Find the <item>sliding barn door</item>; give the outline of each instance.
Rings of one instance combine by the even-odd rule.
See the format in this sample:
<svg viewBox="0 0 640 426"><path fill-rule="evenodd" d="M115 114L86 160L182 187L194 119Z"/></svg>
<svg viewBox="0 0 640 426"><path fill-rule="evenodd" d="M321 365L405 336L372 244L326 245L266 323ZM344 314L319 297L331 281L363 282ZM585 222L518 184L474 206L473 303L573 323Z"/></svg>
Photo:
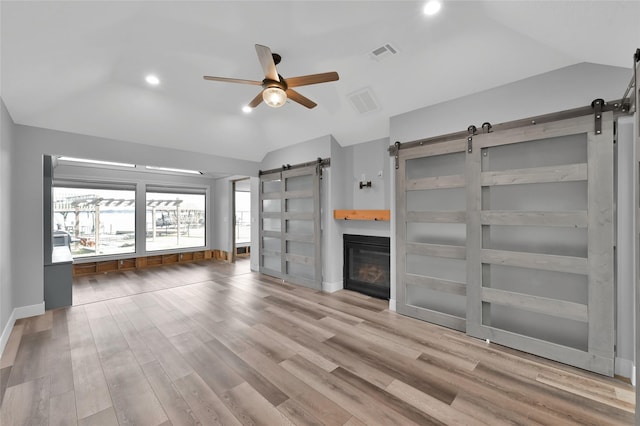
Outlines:
<svg viewBox="0 0 640 426"><path fill-rule="evenodd" d="M397 259L398 265L397 308L398 312L461 331L465 331L466 303L466 223L465 160L465 140L423 146L399 152L399 171L397 181Z"/></svg>
<svg viewBox="0 0 640 426"><path fill-rule="evenodd" d="M613 375L615 332L614 328L613 223L613 120L610 112L604 114L601 134L595 132L593 115L529 127L479 135L473 138L473 152L468 154L468 247L475 255L468 264L469 295L467 331L471 335L604 374Z"/></svg>
<svg viewBox="0 0 640 426"><path fill-rule="evenodd" d="M320 211L320 165L314 165L260 175L260 272L294 283L320 290L322 281Z"/></svg>
<svg viewBox="0 0 640 426"><path fill-rule="evenodd" d="M472 136L471 141L451 141L400 150L397 196L398 238L398 311L439 324L466 331L469 335L607 375L613 375L615 331L614 325L613 122L612 112L602 113L601 132L596 132L593 115Z"/></svg>

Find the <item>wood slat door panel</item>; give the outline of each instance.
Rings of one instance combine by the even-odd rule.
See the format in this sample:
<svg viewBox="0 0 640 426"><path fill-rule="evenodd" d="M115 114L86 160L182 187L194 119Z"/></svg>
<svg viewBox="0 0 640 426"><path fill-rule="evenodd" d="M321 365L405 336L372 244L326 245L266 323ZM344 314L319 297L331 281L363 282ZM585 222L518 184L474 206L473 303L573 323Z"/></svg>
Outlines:
<svg viewBox="0 0 640 426"><path fill-rule="evenodd" d="M585 116L472 136L472 150L467 150L467 139L444 141L399 150L396 194L397 312L467 332L471 335L606 375L613 375L615 326L614 322L613 227L613 114L603 113L602 132L595 134L593 116ZM464 226L464 237L456 227Z"/></svg>
<svg viewBox="0 0 640 426"><path fill-rule="evenodd" d="M260 271L293 283L320 290L322 282L321 270L320 199L320 165L314 165L260 175L260 236L261 240Z"/></svg>
<svg viewBox="0 0 640 426"><path fill-rule="evenodd" d="M472 250L476 258L468 265L468 277L474 276L473 290L468 289L468 301L476 315L467 318L468 334L607 375L614 375L614 349L613 200L613 115L606 112L601 135L594 132L593 117L582 117L534 126L525 132L514 130L493 134L483 134L473 138L474 153L468 154L474 164L466 177L477 184L466 188L475 202L475 210L467 214L479 222L472 226L475 233ZM574 286L570 299L562 284L580 276L582 284ZM544 271L555 273L559 280L544 283L538 275ZM538 205L545 205L548 212L537 212ZM518 240L521 235L529 235L528 241ZM513 190L504 192L504 185L513 186Z"/></svg>
<svg viewBox="0 0 640 426"><path fill-rule="evenodd" d="M397 282L397 312L459 330L465 330L466 286L463 273L466 248L465 244L464 153L465 145L456 141L446 144L437 144L400 152L400 169L397 194Z"/></svg>

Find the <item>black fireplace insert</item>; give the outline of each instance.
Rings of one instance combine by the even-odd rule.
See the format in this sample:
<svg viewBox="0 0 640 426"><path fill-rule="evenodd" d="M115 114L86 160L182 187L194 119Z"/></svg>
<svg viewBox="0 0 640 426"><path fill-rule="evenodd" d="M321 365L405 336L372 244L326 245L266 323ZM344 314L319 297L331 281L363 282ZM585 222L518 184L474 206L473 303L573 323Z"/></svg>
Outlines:
<svg viewBox="0 0 640 426"><path fill-rule="evenodd" d="M374 297L388 300L390 296L390 237L385 237L343 234L344 246L344 287L349 290L360 292Z"/></svg>

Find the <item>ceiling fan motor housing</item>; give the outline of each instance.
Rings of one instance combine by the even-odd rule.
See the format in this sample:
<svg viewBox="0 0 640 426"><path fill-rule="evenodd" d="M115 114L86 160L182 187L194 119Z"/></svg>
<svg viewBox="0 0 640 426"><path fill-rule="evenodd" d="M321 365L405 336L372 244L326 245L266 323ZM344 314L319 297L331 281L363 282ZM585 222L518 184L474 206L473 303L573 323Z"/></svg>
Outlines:
<svg viewBox="0 0 640 426"><path fill-rule="evenodd" d="M281 81L277 81L269 79L264 79L263 82L262 86L264 89L272 87L276 87L281 89L285 92L288 88L288 87L284 78L280 75L278 75Z"/></svg>

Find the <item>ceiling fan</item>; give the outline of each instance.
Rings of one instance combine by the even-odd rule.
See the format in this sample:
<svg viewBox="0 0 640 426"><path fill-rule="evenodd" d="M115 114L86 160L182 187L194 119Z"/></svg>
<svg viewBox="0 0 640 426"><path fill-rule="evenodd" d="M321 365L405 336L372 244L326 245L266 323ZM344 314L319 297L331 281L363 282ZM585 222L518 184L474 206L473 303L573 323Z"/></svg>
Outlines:
<svg viewBox="0 0 640 426"><path fill-rule="evenodd" d="M255 47L259 61L265 75L265 79L261 81L209 76L203 76L204 80L218 81L262 86L263 90L247 105L251 108L255 108L264 100L267 105L273 107L279 107L283 105L288 98L310 109L316 107L316 103L291 88L333 81L339 80L338 72L331 72L295 77L285 79L276 71L276 65L280 63L281 59L280 55L271 52L270 48L256 43Z"/></svg>

